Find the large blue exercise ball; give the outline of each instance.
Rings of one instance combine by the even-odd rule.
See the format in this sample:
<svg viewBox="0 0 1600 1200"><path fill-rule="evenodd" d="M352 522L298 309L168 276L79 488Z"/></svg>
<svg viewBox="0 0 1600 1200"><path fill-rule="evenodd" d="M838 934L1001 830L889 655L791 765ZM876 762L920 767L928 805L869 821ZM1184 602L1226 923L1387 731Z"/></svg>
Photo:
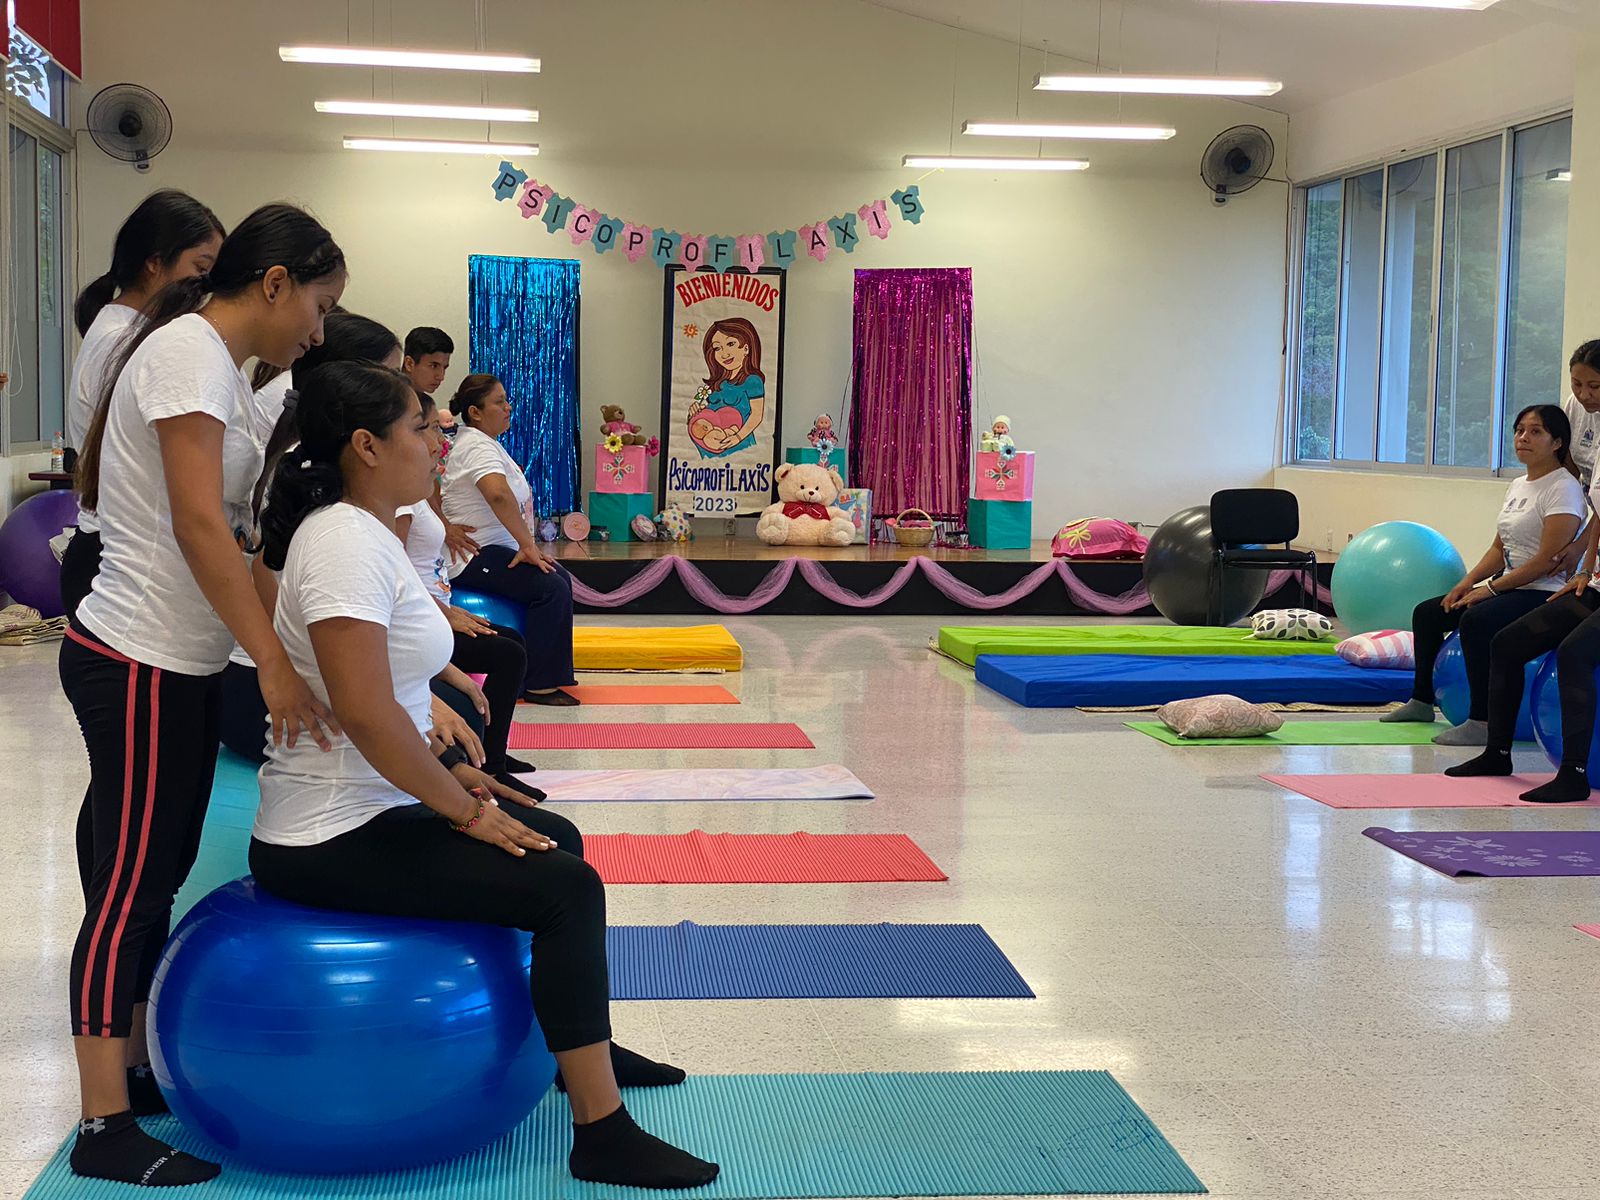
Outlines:
<svg viewBox="0 0 1600 1200"><path fill-rule="evenodd" d="M1153 605L1168 620L1178 625L1201 626L1213 623L1229 626L1254 610L1263 599L1268 573L1258 570L1227 570L1222 577L1220 614L1208 613L1214 571L1218 570L1214 560L1216 544L1212 534L1209 505L1197 505L1170 516L1150 539L1143 561L1143 577Z"/></svg>
<svg viewBox="0 0 1600 1200"><path fill-rule="evenodd" d="M249 842L259 801L258 766L223 747L219 754L213 786L202 829L200 845L195 862L175 899L172 919L175 924L199 901L218 887L247 875Z"/></svg>
<svg viewBox="0 0 1600 1200"><path fill-rule="evenodd" d="M416 920L309 909L272 897L248 878L225 885L195 905L163 950L150 997L149 1023L153 1070L172 1111L187 1128L244 1162L304 1174L398 1169L450 1159L494 1142L524 1120L551 1086L557 1067L532 1012L528 981L531 942L525 932L472 923Z"/></svg>
<svg viewBox="0 0 1600 1200"><path fill-rule="evenodd" d="M13 508L0 525L0 592L8 592L15 602L34 608L45 618L61 617L65 612L60 586L60 565L49 545L49 540L78 523L79 511L75 495L70 489L54 489L30 496Z"/></svg>
<svg viewBox="0 0 1600 1200"><path fill-rule="evenodd" d="M1465 566L1459 553L1443 535L1424 525L1407 521L1381 522L1357 535L1339 555L1332 574L1331 591L1335 614L1352 634L1389 630L1411 630L1414 607L1423 600L1448 593L1465 574Z"/></svg>
<svg viewBox="0 0 1600 1200"><path fill-rule="evenodd" d="M508 598L488 593L475 592L455 587L451 594L451 603L490 623L520 632L524 631L527 614L526 606Z"/></svg>
<svg viewBox="0 0 1600 1200"><path fill-rule="evenodd" d="M1435 661L1433 679L1436 702L1442 714L1451 725L1458 725L1468 719L1471 706L1471 697L1459 635L1452 633L1446 640ZM1535 724L1532 710L1535 679L1543 661L1543 657L1526 664L1523 694L1514 736L1517 741L1532 741L1535 737Z"/></svg>
<svg viewBox="0 0 1600 1200"><path fill-rule="evenodd" d="M1533 725L1535 739L1553 766L1559 766L1563 756L1563 737L1557 656L1553 653L1546 655L1534 681L1532 692ZM1594 779L1600 767L1600 722L1591 741L1588 759L1589 776Z"/></svg>

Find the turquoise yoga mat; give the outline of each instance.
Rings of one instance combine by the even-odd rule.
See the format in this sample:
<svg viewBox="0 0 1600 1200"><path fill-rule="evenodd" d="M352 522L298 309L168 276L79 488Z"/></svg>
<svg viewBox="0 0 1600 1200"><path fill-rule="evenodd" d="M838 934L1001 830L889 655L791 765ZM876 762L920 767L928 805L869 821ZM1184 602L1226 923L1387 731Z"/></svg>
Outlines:
<svg viewBox="0 0 1600 1200"><path fill-rule="evenodd" d="M571 1116L565 1097L552 1093L514 1133L482 1151L432 1168L369 1176L292 1176L268 1174L226 1162L221 1178L190 1191L209 1200L327 1200L357 1196L372 1200L609 1200L633 1196L680 1200L755 1200L766 1197L795 1198L1098 1194L1195 1194L1206 1189L1137 1105L1107 1072L1070 1072L693 1076L682 1087L628 1090L627 1106L643 1127L693 1152L721 1162L721 1177L703 1189L650 1192L577 1182L566 1171ZM73 1177L64 1145L26 1194L24 1200L127 1200L134 1188ZM170 1117L143 1122L148 1131L182 1148L204 1152Z"/></svg>

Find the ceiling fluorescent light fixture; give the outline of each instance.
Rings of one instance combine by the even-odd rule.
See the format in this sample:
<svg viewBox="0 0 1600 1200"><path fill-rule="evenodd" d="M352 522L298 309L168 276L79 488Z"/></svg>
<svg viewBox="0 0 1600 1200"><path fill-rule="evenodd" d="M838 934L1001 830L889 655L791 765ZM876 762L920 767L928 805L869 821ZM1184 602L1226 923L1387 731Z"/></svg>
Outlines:
<svg viewBox="0 0 1600 1200"><path fill-rule="evenodd" d="M1034 89L1041 91L1246 97L1268 97L1278 94L1284 86L1281 81L1200 76L1148 76L1105 74L1077 74L1073 75L1041 75L1036 77Z"/></svg>
<svg viewBox="0 0 1600 1200"><path fill-rule="evenodd" d="M947 156L905 156L903 166L919 168L1034 171L1086 171L1090 165L1088 160L1063 158L981 157Z"/></svg>
<svg viewBox="0 0 1600 1200"><path fill-rule="evenodd" d="M1234 2L1315 4L1327 6L1335 5L1465 11L1482 11L1492 6L1498 0L1234 0Z"/></svg>
<svg viewBox="0 0 1600 1200"><path fill-rule="evenodd" d="M1163 126L1001 122L968 121L963 123L962 132L969 135L1033 138L1055 138L1099 140L1159 141L1171 139L1177 132L1175 128Z"/></svg>
<svg viewBox="0 0 1600 1200"><path fill-rule="evenodd" d="M502 122L534 123L540 118L537 110L522 108L396 102L366 100L318 100L313 103L317 112L347 115L367 115L385 117L407 117Z"/></svg>
<svg viewBox="0 0 1600 1200"><path fill-rule="evenodd" d="M484 155L509 157L515 155L533 156L539 153L537 145L525 144L405 139L376 137L346 137L343 141L344 149L355 150Z"/></svg>
<svg viewBox="0 0 1600 1200"><path fill-rule="evenodd" d="M302 46L280 45L279 52L281 61L295 63L459 70L479 72L539 73L540 59L513 55L399 50L386 48L343 46Z"/></svg>

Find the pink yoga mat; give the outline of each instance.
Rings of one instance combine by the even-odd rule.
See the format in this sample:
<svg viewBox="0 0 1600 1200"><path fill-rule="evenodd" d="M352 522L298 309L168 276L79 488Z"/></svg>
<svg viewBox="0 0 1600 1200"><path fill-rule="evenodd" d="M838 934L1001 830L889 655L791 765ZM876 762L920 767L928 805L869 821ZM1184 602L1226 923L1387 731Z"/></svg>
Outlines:
<svg viewBox="0 0 1600 1200"><path fill-rule="evenodd" d="M949 878L904 834L711 834L698 830L678 835L602 834L585 837L585 856L607 884L817 883L936 882Z"/></svg>
<svg viewBox="0 0 1600 1200"><path fill-rule="evenodd" d="M578 685L562 689L589 706L636 705L680 705L739 704L740 700L727 689L719 685Z"/></svg>
<svg viewBox="0 0 1600 1200"><path fill-rule="evenodd" d="M1600 939L1600 924L1576 924L1574 928L1594 938Z"/></svg>
<svg viewBox="0 0 1600 1200"><path fill-rule="evenodd" d="M512 724L508 747L517 750L606 749L753 749L814 749L814 744L797 725L786 723L683 722L679 723L517 723Z"/></svg>
<svg viewBox="0 0 1600 1200"><path fill-rule="evenodd" d="M1574 805L1531 804L1518 799L1519 794L1548 781L1549 776L1514 775L1507 777L1457 779L1438 774L1331 774L1327 775L1265 775L1261 778L1328 806L1341 809L1482 808L1517 807L1552 809L1579 807L1600 807L1600 802L1593 799Z"/></svg>

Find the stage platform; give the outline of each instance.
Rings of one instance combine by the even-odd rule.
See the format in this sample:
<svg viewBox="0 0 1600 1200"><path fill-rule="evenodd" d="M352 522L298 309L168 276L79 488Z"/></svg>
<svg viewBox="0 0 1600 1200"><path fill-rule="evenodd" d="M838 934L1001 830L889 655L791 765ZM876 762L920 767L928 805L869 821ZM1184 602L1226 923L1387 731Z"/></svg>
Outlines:
<svg viewBox="0 0 1600 1200"><path fill-rule="evenodd" d="M769 615L966 615L1104 616L1107 610L1078 603L1052 564L1063 563L1079 587L1111 601L1122 599L1117 616L1158 616L1149 604L1126 608L1142 587L1142 563L1136 560L1094 561L1053 559L1049 541L1037 541L1027 550L939 549L911 550L892 543L843 547L773 547L749 538L700 537L689 543L643 542L558 542L551 548L578 584L580 613L682 614L703 615L735 611L704 586L735 602L763 587L773 590L786 571L790 577L766 602L747 610ZM988 598L1021 587L1029 593L999 607L974 607L946 594L968 595L962 585ZM1292 582L1264 600L1263 608L1298 605L1300 589ZM583 603L584 591L595 601L620 590L639 593L624 602ZM900 579L902 587L869 605L858 600ZM1333 564L1321 565L1318 580L1326 589ZM929 561L933 568L907 567L918 556ZM691 566L691 573L661 560L675 558ZM1037 578L1037 587L1025 589L1030 576ZM814 580L837 598L822 594ZM936 586L935 572L947 585Z"/></svg>

